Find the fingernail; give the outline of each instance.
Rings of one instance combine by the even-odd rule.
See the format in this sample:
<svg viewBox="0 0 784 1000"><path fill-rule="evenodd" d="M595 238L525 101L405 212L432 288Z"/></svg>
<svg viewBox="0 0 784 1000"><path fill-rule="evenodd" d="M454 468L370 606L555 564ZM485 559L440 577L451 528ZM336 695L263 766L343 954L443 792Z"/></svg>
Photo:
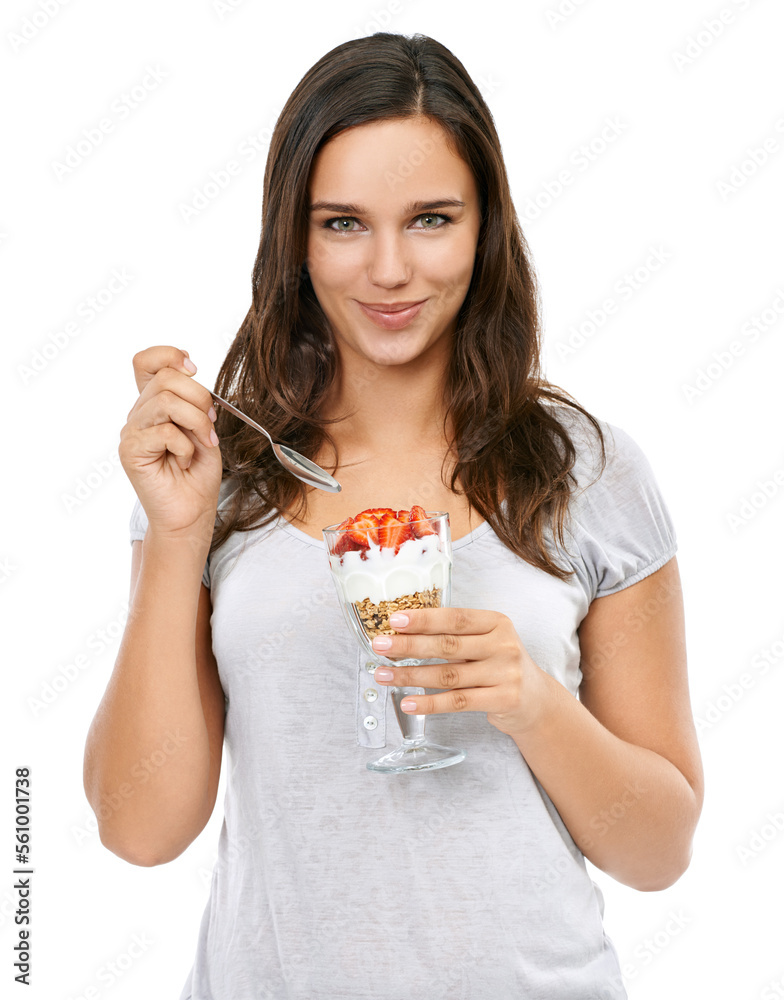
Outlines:
<svg viewBox="0 0 784 1000"><path fill-rule="evenodd" d="M188 372L193 373L197 372L197 368L194 363L189 359L191 358L186 358L183 362L183 366Z"/></svg>
<svg viewBox="0 0 784 1000"><path fill-rule="evenodd" d="M208 416L211 421L213 422L217 419L217 414L214 408L214 407L211 406L208 412Z"/></svg>
<svg viewBox="0 0 784 1000"><path fill-rule="evenodd" d="M391 638L386 636L375 636L372 642L373 648L379 650L387 650L391 648L392 644Z"/></svg>
<svg viewBox="0 0 784 1000"><path fill-rule="evenodd" d="M213 445L216 446L220 443L216 433L214 429L211 429L210 434L210 439Z"/></svg>
<svg viewBox="0 0 784 1000"><path fill-rule="evenodd" d="M391 669L383 667L378 667L373 674L374 679L382 681L388 681L392 680L394 675Z"/></svg>
<svg viewBox="0 0 784 1000"><path fill-rule="evenodd" d="M392 628L404 627L409 624L409 617L402 613L394 613L389 616L389 623Z"/></svg>
<svg viewBox="0 0 784 1000"><path fill-rule="evenodd" d="M400 702L400 707L403 711L408 712L414 712L416 709L416 703L408 699L404 699L404 700Z"/></svg>

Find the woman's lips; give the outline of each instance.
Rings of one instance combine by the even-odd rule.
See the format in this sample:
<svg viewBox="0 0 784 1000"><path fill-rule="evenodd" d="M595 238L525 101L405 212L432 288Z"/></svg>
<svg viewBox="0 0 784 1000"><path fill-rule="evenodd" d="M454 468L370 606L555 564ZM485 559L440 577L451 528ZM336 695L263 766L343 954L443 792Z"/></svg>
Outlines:
<svg viewBox="0 0 784 1000"><path fill-rule="evenodd" d="M372 320L376 325L384 329L395 330L405 327L419 312L426 300L421 301L404 309L392 312L372 308L357 300L360 307L366 316Z"/></svg>

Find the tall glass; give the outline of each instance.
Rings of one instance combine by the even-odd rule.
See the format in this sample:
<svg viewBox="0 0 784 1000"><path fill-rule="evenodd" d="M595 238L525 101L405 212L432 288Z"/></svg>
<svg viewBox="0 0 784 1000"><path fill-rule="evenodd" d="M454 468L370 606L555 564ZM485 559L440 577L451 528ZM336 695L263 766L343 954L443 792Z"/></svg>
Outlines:
<svg viewBox="0 0 784 1000"><path fill-rule="evenodd" d="M405 658L397 659L385 658L372 648L372 639L379 634L396 635L388 620L390 614L410 608L449 606L451 598L451 578L452 558L449 516L447 512L426 512L426 520L411 523L424 526L422 535L403 542L398 551L369 542L367 550L344 550L341 540L350 528L341 529L335 524L323 529L331 571L345 619L366 654L378 664L397 666L413 666L430 663L429 659ZM391 687L390 691L403 740L399 748L365 765L371 770L392 773L441 768L460 762L466 757L465 751L440 745L428 740L425 735L426 716L407 714L400 709L400 701L407 695L426 694L422 687Z"/></svg>

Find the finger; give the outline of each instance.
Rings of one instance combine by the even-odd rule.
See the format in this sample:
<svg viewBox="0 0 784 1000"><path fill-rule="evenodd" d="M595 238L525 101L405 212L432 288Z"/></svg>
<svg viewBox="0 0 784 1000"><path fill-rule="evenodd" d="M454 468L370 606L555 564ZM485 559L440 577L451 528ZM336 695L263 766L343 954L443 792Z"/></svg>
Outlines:
<svg viewBox="0 0 784 1000"><path fill-rule="evenodd" d="M413 666L408 667L380 664L374 672L374 681L381 685L400 687L418 687L434 689L450 689L492 685L497 683L497 679L488 675L487 666L461 661L455 663ZM384 670L389 671L390 678L384 674Z"/></svg>
<svg viewBox="0 0 784 1000"><path fill-rule="evenodd" d="M519 700L512 689L498 685L471 688L461 688L435 694L407 695L401 700L401 708L407 715L425 715L458 712L482 712L502 716L519 711ZM402 708L411 704L412 708Z"/></svg>
<svg viewBox="0 0 784 1000"><path fill-rule="evenodd" d="M135 379L140 393L155 374L164 367L170 367L190 376L196 372L196 366L190 361L188 353L172 346L153 346L137 353L132 360ZM186 360L191 364L190 368L185 365Z"/></svg>
<svg viewBox="0 0 784 1000"><path fill-rule="evenodd" d="M398 659L415 658L419 659L474 660L481 659L489 655L487 635L457 635L447 631L431 635L421 633L409 635L407 629L405 634L375 636L372 641L373 650L388 659Z"/></svg>
<svg viewBox="0 0 784 1000"><path fill-rule="evenodd" d="M163 423L170 422L184 429L190 430L205 447L211 448L216 445L211 436L214 428L209 416L200 407L185 399L172 390L164 389L142 403L133 418L134 425L141 430Z"/></svg>
<svg viewBox="0 0 784 1000"><path fill-rule="evenodd" d="M214 406L211 392L205 387L181 372L169 367L163 367L148 382L138 397L129 417L150 399L154 398L157 394L165 390L169 390L198 407L214 422L217 417L217 412Z"/></svg>
<svg viewBox="0 0 784 1000"><path fill-rule="evenodd" d="M401 701L401 708L407 715L426 715L470 711L499 712L498 704L497 687L485 687L483 688L457 689L436 694L408 695ZM404 707L410 704L412 708Z"/></svg>
<svg viewBox="0 0 784 1000"><path fill-rule="evenodd" d="M492 611L466 608L442 607L436 608L407 609L395 613L397 622L401 614L408 618L408 625L389 623L394 630L409 633L418 633L487 634L498 625L499 613Z"/></svg>
<svg viewBox="0 0 784 1000"><path fill-rule="evenodd" d="M180 469L188 469L195 451L195 445L185 432L171 422L154 425L143 429L133 428L133 442L126 445L133 455L133 463L138 469L159 461L163 453L170 452ZM125 440L121 447L126 448Z"/></svg>

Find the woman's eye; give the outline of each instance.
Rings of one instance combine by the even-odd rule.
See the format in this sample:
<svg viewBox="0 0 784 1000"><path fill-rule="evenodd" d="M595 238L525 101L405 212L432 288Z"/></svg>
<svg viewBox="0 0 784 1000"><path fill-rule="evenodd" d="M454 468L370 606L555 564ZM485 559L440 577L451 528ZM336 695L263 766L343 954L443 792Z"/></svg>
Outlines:
<svg viewBox="0 0 784 1000"><path fill-rule="evenodd" d="M357 220L352 217L342 217L340 218L335 218L327 221L326 226L337 232L351 232L355 231L349 226ZM338 223L337 228L333 226L333 223ZM347 226L343 224L349 224Z"/></svg>
<svg viewBox="0 0 784 1000"><path fill-rule="evenodd" d="M359 221L353 217L336 217L326 221L323 226L335 232L346 233L350 233L360 231L353 226ZM442 214L426 213L417 217L417 221L422 220L423 224L413 228L426 229L439 229L451 221L451 217ZM442 220L439 224L435 220Z"/></svg>
<svg viewBox="0 0 784 1000"><path fill-rule="evenodd" d="M440 225L433 225L429 224L416 228L434 229L441 228L441 226L450 220L448 216L437 214L426 214L418 217L419 219L431 222L438 219L446 220Z"/></svg>

